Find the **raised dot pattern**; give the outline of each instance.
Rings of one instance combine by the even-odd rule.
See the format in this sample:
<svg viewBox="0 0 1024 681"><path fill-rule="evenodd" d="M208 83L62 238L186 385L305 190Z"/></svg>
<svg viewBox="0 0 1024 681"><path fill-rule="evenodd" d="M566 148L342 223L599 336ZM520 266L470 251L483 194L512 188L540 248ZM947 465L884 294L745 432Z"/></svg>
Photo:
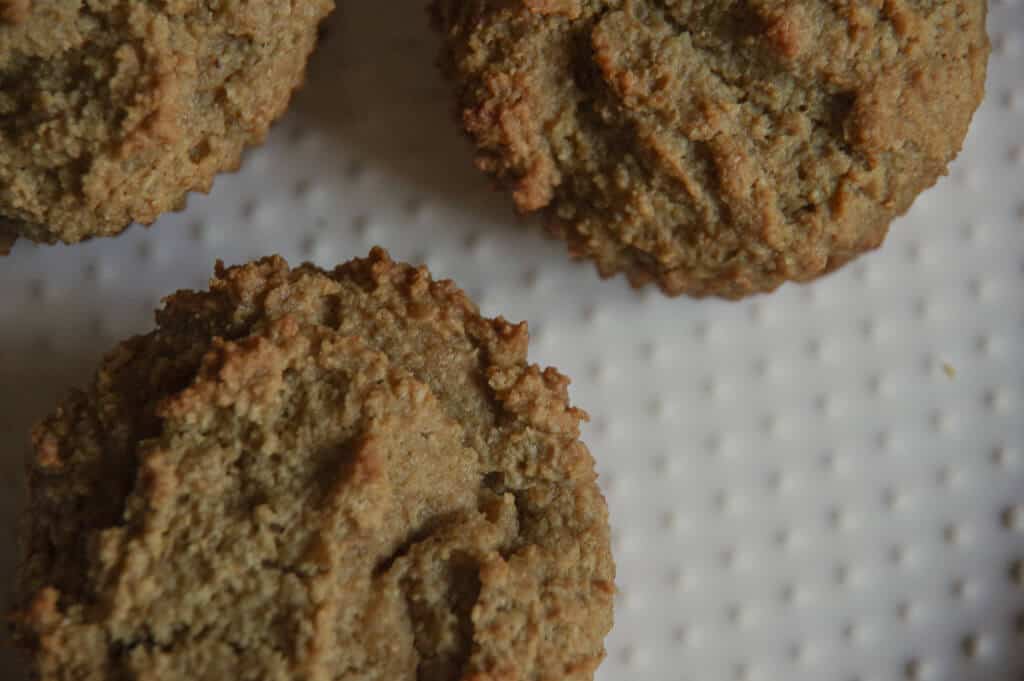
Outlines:
<svg viewBox="0 0 1024 681"><path fill-rule="evenodd" d="M994 50L987 98L951 176L921 198L879 251L821 281L739 303L664 299L654 291L632 292L620 279L601 283L587 265L571 264L532 221L523 221L472 167L471 153L451 123L447 90L432 66L436 44L417 1L401 0L402 12L382 13L370 3L351 3L328 23L326 40L294 108L237 174L220 176L210 196L193 196L187 210L113 240L97 240L74 248L21 245L0 266L0 429L6 436L0 466L0 547L11 547L28 429L70 387L83 382L104 351L120 338L149 329L161 297L179 287L203 287L217 258L233 264L273 252L330 267L381 243L396 257L429 264L437 277L453 277L491 314L530 321L533 361L557 366L573 378L573 400L592 415L584 431L610 504L619 574L617 622L598 681L730 681L734 679L808 681L1017 681L1024 676L1024 358L1024 109L1024 5L1018 0L993 1L990 14ZM14 555L0 549L0 584L10 584ZM0 669L13 669L13 660L0 646Z"/></svg>

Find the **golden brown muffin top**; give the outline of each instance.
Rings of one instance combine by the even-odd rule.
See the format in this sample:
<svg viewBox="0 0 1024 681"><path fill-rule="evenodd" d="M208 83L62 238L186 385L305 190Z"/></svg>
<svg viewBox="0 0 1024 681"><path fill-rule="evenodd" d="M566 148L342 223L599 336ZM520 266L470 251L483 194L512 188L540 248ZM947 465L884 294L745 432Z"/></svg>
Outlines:
<svg viewBox="0 0 1024 681"><path fill-rule="evenodd" d="M785 280L809 280L880 244L891 221L942 174L959 149L983 92L988 49L985 0L881 0L869 2L809 0L435 0L435 11L446 40L445 65L457 88L461 121L479 149L477 164L511 190L520 211L545 210L553 231L568 241L571 254L593 259L604 276L624 271L636 286L655 280L666 293L734 297L773 289Z"/></svg>
<svg viewBox="0 0 1024 681"><path fill-rule="evenodd" d="M279 257L228 269L219 266L208 292L182 291L165 300L155 332L129 340L108 355L89 389L75 393L35 429L25 556L20 575L23 609L18 629L40 679L218 681L225 679L394 681L590 679L603 654L603 639L611 625L614 570L610 554L607 514L588 451L578 438L583 412L568 405L566 377L527 363L527 326L484 318L458 288L376 251L327 273L308 264L291 270Z"/></svg>
<svg viewBox="0 0 1024 681"><path fill-rule="evenodd" d="M0 254L16 236L36 241L74 243L91 237L117 234L133 222L150 224L163 213L182 208L189 191L208 191L217 172L236 169L244 146L262 142L270 123L281 114L303 76L306 59L315 42L318 23L333 7L333 0L297 0L293 2L170 0L155 2L143 0L0 0Z"/></svg>

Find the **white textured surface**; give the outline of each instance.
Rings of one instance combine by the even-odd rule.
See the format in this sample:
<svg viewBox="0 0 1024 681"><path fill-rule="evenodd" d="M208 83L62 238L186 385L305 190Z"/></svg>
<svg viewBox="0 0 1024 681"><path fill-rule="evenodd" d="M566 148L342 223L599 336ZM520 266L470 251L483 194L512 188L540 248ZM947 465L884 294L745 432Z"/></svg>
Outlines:
<svg viewBox="0 0 1024 681"><path fill-rule="evenodd" d="M73 248L20 245L0 266L0 584L10 583L14 522L27 429L71 386L83 383L103 352L124 336L148 330L160 296L180 287L203 287L217 257L231 264L270 253L329 266L383 244L398 258L427 263L437 276L456 278L489 314L530 320L535 362L556 365L575 379L572 398L594 417L586 431L611 506L621 594L601 681L1020 681L1024 676L1024 186L1024 1L1002 0L990 8L993 46L988 96L954 171L897 223L885 247L824 281L739 303L664 299L655 291L632 292L622 280L600 283L589 265L568 264L563 247L512 216L509 203L472 170L469 150L453 129L446 88L432 66L436 44L418 0L393 0L386 11L377 3L347 2L332 20L307 87L264 148L251 152L240 174L220 178L211 196L193 198L186 213L166 217L154 228ZM12 658L0 655L1 678L14 678Z"/></svg>

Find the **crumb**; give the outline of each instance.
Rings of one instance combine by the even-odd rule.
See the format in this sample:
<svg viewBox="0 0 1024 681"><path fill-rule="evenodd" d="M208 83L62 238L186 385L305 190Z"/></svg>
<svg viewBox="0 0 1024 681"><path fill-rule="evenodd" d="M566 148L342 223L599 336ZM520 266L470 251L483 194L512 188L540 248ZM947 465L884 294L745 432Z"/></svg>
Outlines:
<svg viewBox="0 0 1024 681"><path fill-rule="evenodd" d="M18 24L27 20L31 11L31 0L0 0L0 20L12 24Z"/></svg>

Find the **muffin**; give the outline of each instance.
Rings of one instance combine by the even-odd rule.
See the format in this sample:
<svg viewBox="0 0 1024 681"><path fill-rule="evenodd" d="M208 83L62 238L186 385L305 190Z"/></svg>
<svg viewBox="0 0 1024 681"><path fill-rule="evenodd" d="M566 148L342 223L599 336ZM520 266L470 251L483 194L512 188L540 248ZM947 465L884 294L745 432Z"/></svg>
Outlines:
<svg viewBox="0 0 1024 681"><path fill-rule="evenodd" d="M93 681L127 678L155 681L292 680L418 680L591 679L612 621L613 577L606 506L578 425L587 415L567 403L567 379L556 371L527 364L527 325L485 318L450 281L432 281L426 270L392 262L380 249L327 273L308 264L292 269L278 256L228 270L219 264L208 291L175 293L158 310L156 331L124 342L107 356L88 389L75 392L33 431L34 450L15 628L36 678Z"/></svg>
<svg viewBox="0 0 1024 681"><path fill-rule="evenodd" d="M442 64L456 86L459 119L478 149L477 165L511 193L520 212L543 211L553 233L567 242L571 255L592 259L603 276L624 273L635 286L657 283L667 295L739 297L772 290L787 280L807 282L882 244L890 222L940 177L958 152L983 92L988 51L985 1L841 3L818 0L779 0L666 2L651 0L435 0L434 14L445 39Z"/></svg>
<svg viewBox="0 0 1024 681"><path fill-rule="evenodd" d="M95 2L72 0L6 0L0 3L0 250L20 237L39 242L78 242L91 237L117 234L133 222L151 224L163 213L183 207L190 190L208 191L217 172L236 169L244 147L263 141L270 123L283 112L294 89L299 85L321 21L333 7L333 0L202 2L198 0Z"/></svg>

